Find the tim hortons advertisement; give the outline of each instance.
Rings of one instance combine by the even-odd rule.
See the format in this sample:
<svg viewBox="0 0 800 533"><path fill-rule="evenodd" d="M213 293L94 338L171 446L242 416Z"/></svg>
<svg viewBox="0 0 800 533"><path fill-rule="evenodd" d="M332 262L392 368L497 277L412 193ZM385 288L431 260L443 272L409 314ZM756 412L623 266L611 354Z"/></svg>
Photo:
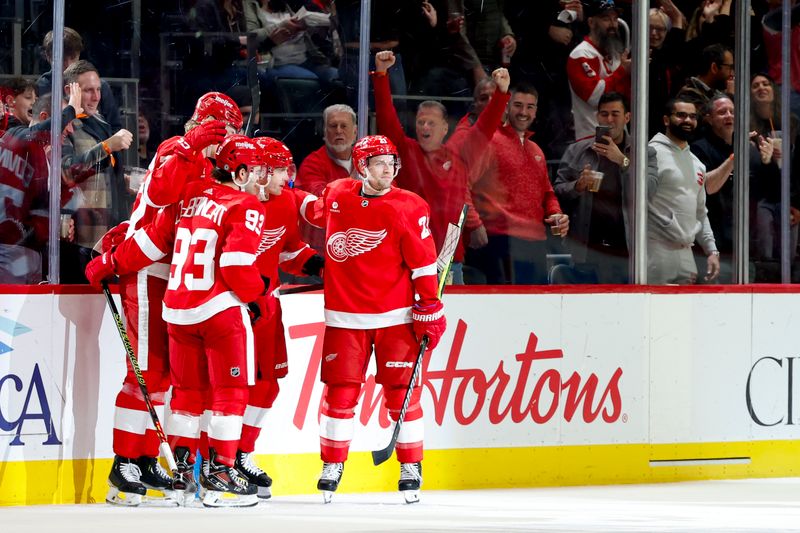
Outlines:
<svg viewBox="0 0 800 533"><path fill-rule="evenodd" d="M449 328L436 350L425 358L422 384L427 449L479 448L608 444L717 442L798 438L800 384L798 296L789 294L464 294L444 296ZM5 461L69 458L110 457L114 399L124 376L124 351L101 295L3 294L0 300L0 456ZM282 298L289 355L289 373L269 417L256 453L316 453L318 449L318 418L322 388L318 378L324 331L321 294L300 294ZM386 446L390 424L371 366L356 414L358 426L352 447L355 452Z"/></svg>

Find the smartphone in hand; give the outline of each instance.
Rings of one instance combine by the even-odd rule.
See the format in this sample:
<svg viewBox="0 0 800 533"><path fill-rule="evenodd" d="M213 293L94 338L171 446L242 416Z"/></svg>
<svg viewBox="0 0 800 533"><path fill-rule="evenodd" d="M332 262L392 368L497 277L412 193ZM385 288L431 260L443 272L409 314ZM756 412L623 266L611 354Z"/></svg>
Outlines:
<svg viewBox="0 0 800 533"><path fill-rule="evenodd" d="M607 144L606 140L602 137L610 135L610 126L598 125L596 128L595 138L595 142L599 144Z"/></svg>

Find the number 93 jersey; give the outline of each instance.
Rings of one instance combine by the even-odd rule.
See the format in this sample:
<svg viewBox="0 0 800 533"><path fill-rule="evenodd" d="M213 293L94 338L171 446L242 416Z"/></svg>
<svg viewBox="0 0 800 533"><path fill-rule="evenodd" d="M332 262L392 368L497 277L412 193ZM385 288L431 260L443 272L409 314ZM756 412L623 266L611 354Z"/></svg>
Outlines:
<svg viewBox="0 0 800 533"><path fill-rule="evenodd" d="M208 180L191 182L185 188L180 202L163 209L151 223L136 231L131 239L126 239L115 253L119 273L135 270L172 252L172 261L162 315L165 321L172 324L197 324L228 308L255 300L265 289L255 263L256 253L264 221L264 209L254 196Z"/></svg>
<svg viewBox="0 0 800 533"><path fill-rule="evenodd" d="M347 329L371 329L393 326L411 322L411 308L417 294L423 304L437 300L437 279L435 246L429 227L429 208L426 202L414 193L394 187L386 194L376 197L361 196L362 182L347 178L333 182L325 189L315 212L323 215L326 229L325 298L325 317L327 325Z"/></svg>

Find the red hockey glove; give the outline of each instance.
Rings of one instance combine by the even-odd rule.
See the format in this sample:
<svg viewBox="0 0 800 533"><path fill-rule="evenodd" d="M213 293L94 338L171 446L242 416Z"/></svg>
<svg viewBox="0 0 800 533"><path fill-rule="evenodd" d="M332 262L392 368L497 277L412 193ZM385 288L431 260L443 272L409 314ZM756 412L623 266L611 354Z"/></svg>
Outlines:
<svg viewBox="0 0 800 533"><path fill-rule="evenodd" d="M106 252L113 251L117 246L123 242L129 227L129 222L125 221L112 228L102 237L101 246L102 252Z"/></svg>
<svg viewBox="0 0 800 533"><path fill-rule="evenodd" d="M412 309L413 328L416 336L421 341L424 335L429 338L428 349L433 350L437 345L446 328L446 320L441 300L426 306L415 304Z"/></svg>
<svg viewBox="0 0 800 533"><path fill-rule="evenodd" d="M116 274L116 263L111 252L105 252L88 263L85 269L85 275L90 284L95 287L100 288L102 281Z"/></svg>
<svg viewBox="0 0 800 533"><path fill-rule="evenodd" d="M196 153L211 145L220 144L224 139L227 134L224 121L219 120L212 120L199 125L195 127L185 134L181 140L180 138L175 146L176 153L188 158L194 157Z"/></svg>

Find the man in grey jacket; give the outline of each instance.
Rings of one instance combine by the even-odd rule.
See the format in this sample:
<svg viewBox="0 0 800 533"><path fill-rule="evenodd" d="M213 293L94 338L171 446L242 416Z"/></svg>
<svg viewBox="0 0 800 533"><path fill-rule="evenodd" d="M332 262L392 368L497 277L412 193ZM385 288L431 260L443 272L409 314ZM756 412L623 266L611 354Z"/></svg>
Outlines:
<svg viewBox="0 0 800 533"><path fill-rule="evenodd" d="M658 133L652 138L649 144L656 152L658 171L649 201L648 218L648 282L652 284L688 284L697 282L697 269L691 248L696 240L707 257L706 281L713 281L719 274L720 268L719 255L707 214L705 184L706 168L690 150L688 142L697 127L698 111L694 103L679 97L668 102L663 119L666 130L666 134Z"/></svg>
<svg viewBox="0 0 800 533"><path fill-rule="evenodd" d="M563 156L555 180L554 189L562 206L568 207L574 229L568 242L574 260L581 270L599 283L624 284L629 282L629 253L632 234L632 196L630 166L630 138L625 129L631 118L627 101L621 93L611 92L601 96L598 106L597 117L599 126L608 128L607 133L599 138L592 136L570 145ZM656 182L655 151L648 149L648 184ZM598 188L591 187L593 171L603 172L603 179Z"/></svg>

